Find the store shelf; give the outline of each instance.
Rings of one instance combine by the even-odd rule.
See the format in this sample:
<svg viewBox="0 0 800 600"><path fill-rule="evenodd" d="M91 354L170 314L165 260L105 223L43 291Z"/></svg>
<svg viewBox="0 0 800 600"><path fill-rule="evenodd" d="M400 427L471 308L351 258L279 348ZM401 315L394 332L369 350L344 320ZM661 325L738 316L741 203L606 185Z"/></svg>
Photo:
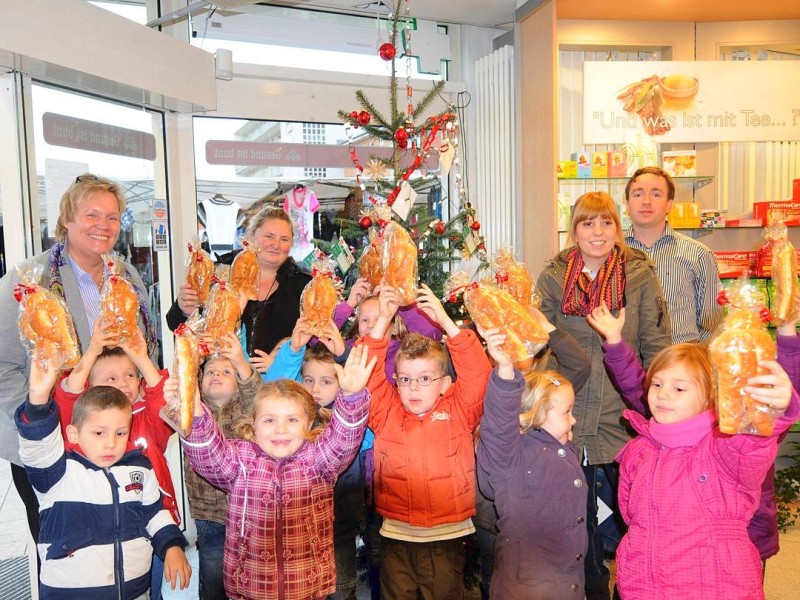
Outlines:
<svg viewBox="0 0 800 600"><path fill-rule="evenodd" d="M698 176L677 176L672 178L675 183L678 184L689 182L692 184L692 192L694 194L698 190L712 183L714 177L706 175ZM591 182L626 182L630 179L627 177L558 177L556 181L563 182L582 182L586 183Z"/></svg>

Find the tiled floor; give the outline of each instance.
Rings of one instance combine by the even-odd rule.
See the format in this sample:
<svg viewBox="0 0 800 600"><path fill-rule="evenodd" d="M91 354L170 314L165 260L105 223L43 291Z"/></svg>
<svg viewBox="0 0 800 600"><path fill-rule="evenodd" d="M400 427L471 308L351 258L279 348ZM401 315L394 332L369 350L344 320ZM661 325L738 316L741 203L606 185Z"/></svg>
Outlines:
<svg viewBox="0 0 800 600"><path fill-rule="evenodd" d="M29 565L35 560L32 545L28 540L27 525L24 516L24 509L17 495L11 479L8 463L0 460L0 562L14 557L27 556ZM765 584L766 600L796 600L800 594L800 526L796 526L781 536L781 552L767 562ZM164 600L194 600L198 598L197 585L197 554L192 546L187 553L194 572L189 589L172 591L166 585L163 589ZM25 579L30 580L31 574L20 573L16 576L24 581L12 580L0 577L0 599L5 600L11 597L15 600L38 599L38 594L34 591L28 594L10 596L12 584L14 588L25 587ZM358 596L360 600L369 599L369 591L360 586ZM474 593L471 597L478 598Z"/></svg>

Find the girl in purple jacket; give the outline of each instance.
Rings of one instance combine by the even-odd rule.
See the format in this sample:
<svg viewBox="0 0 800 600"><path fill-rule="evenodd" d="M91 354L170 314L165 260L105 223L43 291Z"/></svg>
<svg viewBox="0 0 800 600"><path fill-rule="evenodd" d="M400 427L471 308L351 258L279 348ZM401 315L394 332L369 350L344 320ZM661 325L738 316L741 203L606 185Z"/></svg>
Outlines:
<svg viewBox="0 0 800 600"><path fill-rule="evenodd" d="M589 543L585 520L587 500L586 482L572 438L572 428L576 421L572 414L575 397L573 387L564 376L554 371L532 371L523 376L499 347L506 339L497 328L482 332L489 353L497 365L488 383L477 451L479 484L483 493L494 500L498 516L494 561L490 597L499 600L547 600L584 599L584 557Z"/></svg>
<svg viewBox="0 0 800 600"><path fill-rule="evenodd" d="M616 353L614 360L605 360L610 377L637 411L626 410L624 415L640 435L625 446L616 459L620 462L619 506L629 529L617 550L617 583L621 598L641 600L686 597L687 593L700 593L704 599L753 600L764 599L759 552L748 537L747 526L759 504L762 483L776 456L778 438L800 415L800 402L784 369L775 361L763 361L758 364L769 373L751 378L745 390L755 400L783 413L776 423L773 435L766 437L745 434L727 435L719 433L714 407L715 385L706 347L694 344L679 344L666 348L655 357L646 375L629 346L622 340L606 345L607 354ZM586 318L599 331L609 315L603 305ZM652 419L643 417L645 397Z"/></svg>
<svg viewBox="0 0 800 600"><path fill-rule="evenodd" d="M352 350L344 368L335 364L341 393L334 405L332 420L320 433L311 429L318 408L311 394L298 382L282 379L263 386L256 397L253 416L241 424L242 439L225 440L204 405L198 401L191 433L182 443L192 468L210 482L229 494L223 567L225 589L229 598L239 600L321 600L336 591L336 573L333 548L333 489L337 477L352 461L363 437L367 419L369 396L364 388L376 361L374 357L368 362L368 349L357 347Z"/></svg>

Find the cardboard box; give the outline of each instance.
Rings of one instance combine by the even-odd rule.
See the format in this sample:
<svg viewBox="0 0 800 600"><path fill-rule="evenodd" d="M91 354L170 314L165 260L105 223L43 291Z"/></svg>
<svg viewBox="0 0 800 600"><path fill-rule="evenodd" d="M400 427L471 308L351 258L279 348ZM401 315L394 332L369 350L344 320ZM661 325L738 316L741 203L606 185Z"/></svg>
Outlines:
<svg viewBox="0 0 800 600"><path fill-rule="evenodd" d="M697 175L696 162L696 150L680 150L676 151L662 151L662 169L673 177L693 177Z"/></svg>
<svg viewBox="0 0 800 600"><path fill-rule="evenodd" d="M610 151L607 158L608 168L608 177L626 177L627 175L626 168L627 170L626 158L625 153L621 151Z"/></svg>
<svg viewBox="0 0 800 600"><path fill-rule="evenodd" d="M700 228L701 222L699 205L694 202L674 202L668 216L668 222L674 228Z"/></svg>
<svg viewBox="0 0 800 600"><path fill-rule="evenodd" d="M702 209L700 212L700 228L721 228L726 226L727 214L727 209Z"/></svg>
<svg viewBox="0 0 800 600"><path fill-rule="evenodd" d="M577 178L577 162L571 160L569 161L559 161L557 164L557 178Z"/></svg>
<svg viewBox="0 0 800 600"><path fill-rule="evenodd" d="M756 256L756 251L719 251L714 253L718 267L720 279L727 279L753 275Z"/></svg>
<svg viewBox="0 0 800 600"><path fill-rule="evenodd" d="M591 153L581 152L583 153L576 152L571 154L571 160L575 161L577 165L577 178L592 178L592 172Z"/></svg>
<svg viewBox="0 0 800 600"><path fill-rule="evenodd" d="M592 178L608 178L608 152L592 152Z"/></svg>
<svg viewBox="0 0 800 600"><path fill-rule="evenodd" d="M765 226L773 220L782 220L787 226L800 225L800 202L791 200L785 201L759 202L753 203L753 213L754 219L760 220L761 225Z"/></svg>

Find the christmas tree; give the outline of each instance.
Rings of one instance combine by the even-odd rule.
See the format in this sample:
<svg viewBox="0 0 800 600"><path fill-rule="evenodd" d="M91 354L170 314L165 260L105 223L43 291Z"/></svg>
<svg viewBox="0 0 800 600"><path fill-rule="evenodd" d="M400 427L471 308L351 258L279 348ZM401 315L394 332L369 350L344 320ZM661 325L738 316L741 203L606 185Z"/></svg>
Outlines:
<svg viewBox="0 0 800 600"><path fill-rule="evenodd" d="M360 89L355 93L360 110L341 110L337 113L345 125L358 188L369 201L359 218L337 220L344 238L365 249L369 242L379 238L382 229L390 219L402 225L418 248L418 280L426 283L441 299L444 284L454 263L464 258L477 257L482 265L486 265L486 252L475 210L467 200L462 180L459 140L461 128L456 107L450 104L441 112L422 118L433 102L440 99L446 81L436 81L415 104L408 65L404 89L406 104L405 111L400 108L401 87L397 72L398 62L412 60L411 44L412 18L399 16L401 4L407 7L407 0L395 0L388 21L389 41L379 47L379 56L391 64L388 111L381 111ZM393 150L389 157L373 155L364 164L356 151L355 140L367 138ZM455 201L443 196L440 175L427 167L433 154L438 153L440 173L446 176L452 169L457 197ZM463 317L460 299L445 305L453 317ZM425 194L427 202L414 204L415 196ZM398 56L397 42L402 40L403 54Z"/></svg>

